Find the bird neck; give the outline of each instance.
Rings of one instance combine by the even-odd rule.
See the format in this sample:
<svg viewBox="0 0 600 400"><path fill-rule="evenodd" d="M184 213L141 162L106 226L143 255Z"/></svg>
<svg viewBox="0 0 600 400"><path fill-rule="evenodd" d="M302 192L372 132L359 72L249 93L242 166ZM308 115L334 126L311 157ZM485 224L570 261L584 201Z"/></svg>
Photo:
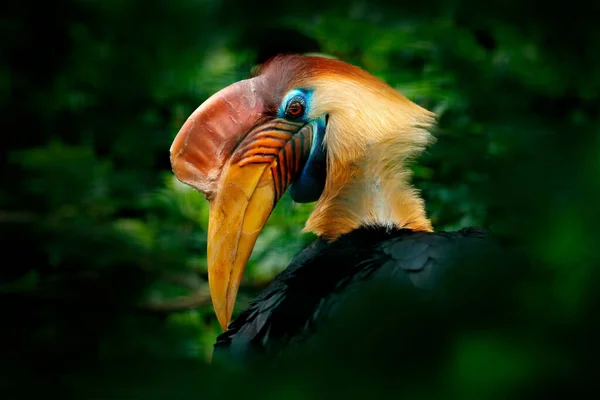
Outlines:
<svg viewBox="0 0 600 400"><path fill-rule="evenodd" d="M431 223L426 215L424 203L418 191L410 185L411 171L405 165L406 161L389 155L389 147L383 143L371 148L368 154L350 163L342 164L328 162L328 178L323 192L306 224L304 231L312 232L327 240L334 240L340 236L362 226L381 226L390 228L405 228L418 231L433 231Z"/></svg>

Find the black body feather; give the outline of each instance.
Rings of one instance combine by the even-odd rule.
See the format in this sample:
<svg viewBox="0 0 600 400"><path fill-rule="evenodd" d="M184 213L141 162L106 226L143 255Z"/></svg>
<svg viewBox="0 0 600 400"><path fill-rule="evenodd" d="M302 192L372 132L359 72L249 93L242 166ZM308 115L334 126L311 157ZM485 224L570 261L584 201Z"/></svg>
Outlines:
<svg viewBox="0 0 600 400"><path fill-rule="evenodd" d="M436 287L447 271L479 259L480 255L489 257L489 250L497 251L497 245L484 230L477 228L466 228L456 232L419 232L403 229L391 230L379 227L360 228L343 236L332 243L319 239L293 259L289 267L278 275L266 290L262 293L229 325L228 330L219 336L215 345L215 354L217 358L224 355L245 356L261 354L277 354L291 345L304 342L334 321L341 307L352 298L369 302L369 290L378 290L377 285L384 285L395 293L401 294L409 292L426 296Z"/></svg>

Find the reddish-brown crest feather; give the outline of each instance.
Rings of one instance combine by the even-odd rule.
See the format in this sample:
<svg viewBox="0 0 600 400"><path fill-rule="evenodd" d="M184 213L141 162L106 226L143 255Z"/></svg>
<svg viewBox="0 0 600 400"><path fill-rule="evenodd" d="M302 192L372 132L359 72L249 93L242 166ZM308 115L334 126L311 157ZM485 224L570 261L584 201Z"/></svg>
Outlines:
<svg viewBox="0 0 600 400"><path fill-rule="evenodd" d="M295 55L280 55L274 57L267 61L255 71L255 76L262 76L267 79L268 85L276 93L276 97L280 99L291 89L310 83L310 79L322 76L332 75L332 78L346 76L367 83L376 81L376 78L359 68L341 61L324 57Z"/></svg>

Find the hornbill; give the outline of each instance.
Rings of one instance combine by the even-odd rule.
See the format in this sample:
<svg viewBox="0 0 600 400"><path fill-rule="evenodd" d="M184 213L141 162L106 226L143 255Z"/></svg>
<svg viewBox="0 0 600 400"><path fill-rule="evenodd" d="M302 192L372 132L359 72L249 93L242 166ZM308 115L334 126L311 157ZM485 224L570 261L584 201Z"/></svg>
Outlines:
<svg viewBox="0 0 600 400"><path fill-rule="evenodd" d="M207 252L210 293L219 323L225 331L217 338L216 348L238 353L266 353L312 335L334 315L338 303L371 281L393 282L399 290L429 291L454 261L469 258L469 249L480 247L491 240L485 230L471 227L455 232L434 232L419 193L410 183L411 174L406 165L432 141L431 129L435 121L434 114L409 100L386 83L356 66L328 57L287 54L274 57L255 70L251 77L226 87L201 104L184 123L170 149L172 169L179 180L203 193L210 203ZM317 234L317 240L293 259L290 265L230 324L235 301L244 270L258 235L279 199L288 188L294 202L317 202L303 230Z"/></svg>

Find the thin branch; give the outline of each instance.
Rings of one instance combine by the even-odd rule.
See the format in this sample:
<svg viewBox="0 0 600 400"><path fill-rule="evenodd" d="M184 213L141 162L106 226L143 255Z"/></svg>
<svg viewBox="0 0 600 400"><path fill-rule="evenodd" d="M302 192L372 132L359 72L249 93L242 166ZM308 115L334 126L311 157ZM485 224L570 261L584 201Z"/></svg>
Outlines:
<svg viewBox="0 0 600 400"><path fill-rule="evenodd" d="M175 284L192 291L197 291L205 287L206 287L207 282L199 276L199 274L192 272L177 272L160 270L159 273L160 278L170 283Z"/></svg>
<svg viewBox="0 0 600 400"><path fill-rule="evenodd" d="M184 296L170 299L146 301L135 304L120 304L99 298L71 298L58 295L58 294L32 290L8 290L4 289L0 291L0 301L7 303L8 302L16 304L33 302L46 305L50 303L58 304L62 306L78 308L86 307L108 309L114 309L133 310L141 312L166 313L173 312L184 311L211 304L210 294L200 291L188 296Z"/></svg>
<svg viewBox="0 0 600 400"><path fill-rule="evenodd" d="M211 299L209 293L202 291L198 291L190 295L174 298L159 300L153 300L138 304L140 308L146 309L154 311L167 312L183 311L211 304Z"/></svg>

